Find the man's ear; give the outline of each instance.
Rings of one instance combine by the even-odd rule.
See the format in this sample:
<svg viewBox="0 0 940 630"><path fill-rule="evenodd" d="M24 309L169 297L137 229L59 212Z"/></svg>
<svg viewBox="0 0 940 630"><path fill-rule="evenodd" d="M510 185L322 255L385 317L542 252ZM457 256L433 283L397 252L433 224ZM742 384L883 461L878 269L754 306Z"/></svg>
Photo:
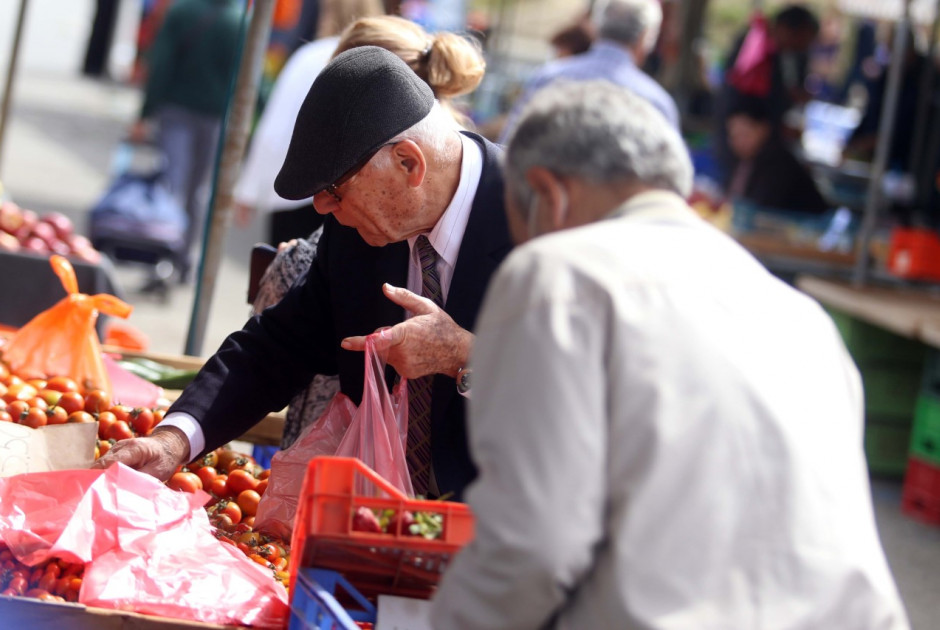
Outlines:
<svg viewBox="0 0 940 630"><path fill-rule="evenodd" d="M564 218L563 213L567 212L567 193L564 188L564 183L553 173L544 167L536 166L527 170L525 176L527 182L542 202L549 204L548 211L551 218L551 230L557 230L563 226Z"/></svg>
<svg viewBox="0 0 940 630"><path fill-rule="evenodd" d="M402 140L391 147L391 155L393 167L404 173L409 187L418 188L424 181L427 171L427 161L421 148L412 140Z"/></svg>

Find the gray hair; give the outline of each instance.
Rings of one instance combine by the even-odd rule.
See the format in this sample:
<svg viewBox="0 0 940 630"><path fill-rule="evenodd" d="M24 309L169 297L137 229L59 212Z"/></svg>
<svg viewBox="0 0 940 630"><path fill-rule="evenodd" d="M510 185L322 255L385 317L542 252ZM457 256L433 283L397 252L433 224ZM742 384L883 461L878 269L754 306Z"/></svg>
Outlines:
<svg viewBox="0 0 940 630"><path fill-rule="evenodd" d="M450 137L458 128L452 116L436 100L430 112L420 121L391 139L388 143L395 143L405 140L411 140L426 150L426 155L434 156L436 160L446 163L455 160L459 157L459 145L447 142ZM376 160L375 165L380 168L386 168L391 158L390 153L382 153Z"/></svg>
<svg viewBox="0 0 940 630"><path fill-rule="evenodd" d="M662 10L659 0L608 0L596 3L594 11L594 20L598 27L598 33L601 38L608 39L630 46L641 44L645 53L649 52L654 46L658 36L662 21Z"/></svg>
<svg viewBox="0 0 940 630"><path fill-rule="evenodd" d="M670 190L686 197L691 192L693 170L689 155L679 134L663 115L644 99L626 89L605 81L556 81L537 92L526 108L509 144L506 155L506 185L520 208L528 208L534 195L524 176L530 168L540 166L559 176L571 176L600 184L637 182L654 188Z"/></svg>

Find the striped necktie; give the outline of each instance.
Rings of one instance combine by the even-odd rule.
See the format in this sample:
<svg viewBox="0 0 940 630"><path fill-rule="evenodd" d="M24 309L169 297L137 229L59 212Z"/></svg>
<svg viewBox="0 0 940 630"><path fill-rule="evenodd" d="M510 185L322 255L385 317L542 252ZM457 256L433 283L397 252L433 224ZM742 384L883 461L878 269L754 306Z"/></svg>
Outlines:
<svg viewBox="0 0 940 630"><path fill-rule="evenodd" d="M415 494L427 496L430 482L431 464L430 434L431 430L431 391L434 375L428 375L423 377L408 380L409 415L406 458ZM431 300L439 306L444 306L440 281L437 269L438 256L426 236L418 236L415 246L417 251L422 274L422 296Z"/></svg>

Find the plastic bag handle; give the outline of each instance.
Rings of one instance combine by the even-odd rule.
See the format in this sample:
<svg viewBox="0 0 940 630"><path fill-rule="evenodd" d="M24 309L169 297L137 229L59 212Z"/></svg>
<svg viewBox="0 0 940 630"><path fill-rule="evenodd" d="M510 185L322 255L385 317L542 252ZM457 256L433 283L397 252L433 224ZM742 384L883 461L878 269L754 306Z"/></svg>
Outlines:
<svg viewBox="0 0 940 630"><path fill-rule="evenodd" d="M329 458L332 459L348 459L355 461L359 473L366 477L382 490L388 494L394 499L407 501L412 500L388 481L373 470L367 465L357 458ZM312 461L309 467L313 469Z"/></svg>
<svg viewBox="0 0 940 630"><path fill-rule="evenodd" d="M70 262L64 257L60 255L51 255L50 262L55 273L60 279L67 293L72 294L78 293L78 284L74 269Z"/></svg>
<svg viewBox="0 0 940 630"><path fill-rule="evenodd" d="M130 315L133 310L133 306L112 295L106 294L97 294L91 297L91 298L96 309L100 312L110 315L126 319Z"/></svg>

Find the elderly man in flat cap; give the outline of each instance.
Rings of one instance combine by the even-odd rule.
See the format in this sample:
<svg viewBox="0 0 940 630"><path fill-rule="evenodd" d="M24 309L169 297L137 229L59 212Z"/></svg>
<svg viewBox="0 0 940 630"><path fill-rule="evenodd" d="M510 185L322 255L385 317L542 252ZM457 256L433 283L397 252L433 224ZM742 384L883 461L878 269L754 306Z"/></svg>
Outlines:
<svg viewBox="0 0 940 630"><path fill-rule="evenodd" d="M409 383L409 428L407 458L416 493L432 496L452 491L458 498L475 473L466 445L464 404L469 382L466 366L472 340L471 333L488 280L512 246L503 205L503 185L496 146L471 133L458 133L425 84L396 55L376 47L361 47L337 56L315 80L298 116L288 154L274 186L279 195L292 200L313 197L315 211L328 215L316 258L308 275L278 303L229 336L149 437L119 442L98 465L102 467L118 461L166 480L178 466L238 437L269 412L282 408L316 373L340 375L342 391L355 401L361 398L364 374L361 351L365 334L391 326L389 362Z"/></svg>

